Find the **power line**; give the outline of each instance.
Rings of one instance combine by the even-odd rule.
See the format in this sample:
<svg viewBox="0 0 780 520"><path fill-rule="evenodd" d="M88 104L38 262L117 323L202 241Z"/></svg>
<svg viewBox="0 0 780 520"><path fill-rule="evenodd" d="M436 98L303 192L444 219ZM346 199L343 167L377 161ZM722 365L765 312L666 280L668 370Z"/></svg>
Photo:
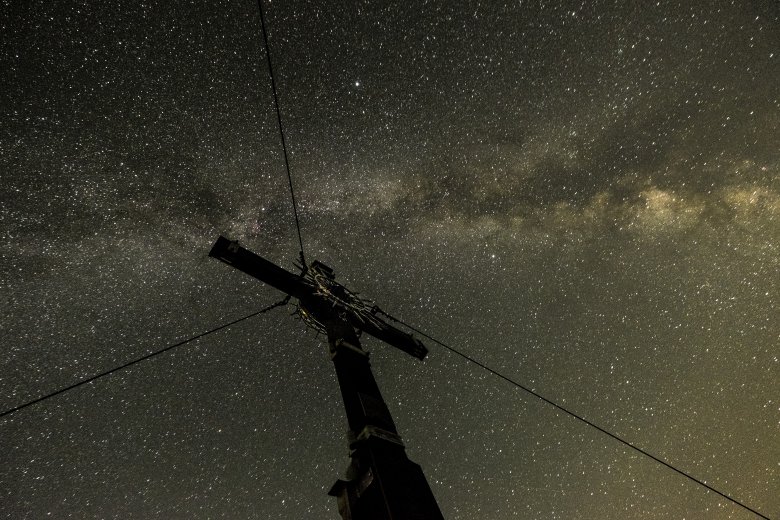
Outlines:
<svg viewBox="0 0 780 520"><path fill-rule="evenodd" d="M300 258L304 269L306 266L302 237L296 202L293 185L290 169L285 137L282 121L271 57L267 34L265 17L262 4L262 0L257 1L260 15L263 39L275 105L278 125L286 170L290 191L295 221L300 249Z"/></svg>
<svg viewBox="0 0 780 520"><path fill-rule="evenodd" d="M289 300L289 296L283 300L258 311L217 327L206 332L199 334L146 355L109 370L87 378L38 398L0 413L1 418L48 399L103 377L125 369L135 364L152 358L175 348L186 344L226 328L253 317L267 312L277 307L286 305Z"/></svg>
<svg viewBox="0 0 780 520"><path fill-rule="evenodd" d="M653 455L616 435L534 391L526 386L521 384L450 346L436 339L399 319L392 316L377 308L377 311L391 320L400 324L443 347L448 350L526 392L574 418L603 433L626 446L655 461L711 491L731 502L747 510L761 518L767 520L772 520L751 507L720 491L691 475L675 467L669 463Z"/></svg>

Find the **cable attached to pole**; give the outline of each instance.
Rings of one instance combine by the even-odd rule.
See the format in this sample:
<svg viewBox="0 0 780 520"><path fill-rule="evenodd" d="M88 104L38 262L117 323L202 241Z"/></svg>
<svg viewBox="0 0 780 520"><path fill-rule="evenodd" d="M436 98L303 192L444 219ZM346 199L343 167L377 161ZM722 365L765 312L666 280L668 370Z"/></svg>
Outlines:
<svg viewBox="0 0 780 520"><path fill-rule="evenodd" d="M303 243L295 196L289 163L288 155L279 102L277 92L270 50L267 33L265 17L262 2L262 0L257 1L260 15L263 39L274 100L284 160L290 191L300 250L299 255L305 271L307 265L305 260Z"/></svg>
<svg viewBox="0 0 780 520"><path fill-rule="evenodd" d="M478 361L477 360L438 340L399 319L391 316L377 307L377 312L391 320L415 332L455 354L487 371L572 417L595 429L637 452L648 457L699 485L765 520L772 520L751 507L720 491L691 475L675 467L669 463L657 457L599 426L536 392Z"/></svg>
<svg viewBox="0 0 780 520"><path fill-rule="evenodd" d="M175 348L189 343L253 317L267 312L277 307L283 306L287 304L290 298L289 296L284 299L265 308L205 332L168 346L160 350L153 352L114 368L82 380L38 398L23 404L4 411L0 414L0 418L4 417L18 411L78 387L127 368L140 362L150 359Z"/></svg>

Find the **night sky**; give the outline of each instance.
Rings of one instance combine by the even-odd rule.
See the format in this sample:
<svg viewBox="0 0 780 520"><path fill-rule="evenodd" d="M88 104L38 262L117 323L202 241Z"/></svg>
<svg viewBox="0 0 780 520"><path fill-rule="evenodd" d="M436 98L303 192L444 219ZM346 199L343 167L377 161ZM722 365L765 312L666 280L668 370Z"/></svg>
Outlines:
<svg viewBox="0 0 780 520"><path fill-rule="evenodd" d="M771 517L780 519L780 4L775 0L635 2L631 1L281 1L264 4L306 255L333 266L338 280L392 313ZM206 255L220 233L292 271L298 246L256 3L251 0L146 2L8 0L0 1L0 412L267 306L282 294ZM339 519L328 489L347 467L346 420L325 340L291 316L287 306L0 419L0 514L2 518ZM446 519L751 519L755 516L432 343L425 362L366 338L377 379L413 460L422 466Z"/></svg>

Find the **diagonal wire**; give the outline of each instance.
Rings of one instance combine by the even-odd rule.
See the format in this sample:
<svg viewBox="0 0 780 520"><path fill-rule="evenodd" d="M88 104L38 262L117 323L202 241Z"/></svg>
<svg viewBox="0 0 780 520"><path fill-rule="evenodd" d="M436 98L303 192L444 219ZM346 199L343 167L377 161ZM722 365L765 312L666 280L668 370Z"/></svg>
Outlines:
<svg viewBox="0 0 780 520"><path fill-rule="evenodd" d="M766 520L772 520L753 508L703 482L703 481L677 468L671 464L597 425L585 418L575 413L508 377L450 346L436 339L399 319L392 316L378 308L379 313L430 340L459 356L541 400L572 417L603 433L624 445L655 461L711 491L731 502Z"/></svg>
<svg viewBox="0 0 780 520"><path fill-rule="evenodd" d="M273 304L265 308L205 332L176 343L154 352L148 354L119 366L98 374L79 381L75 383L25 403L4 411L0 415L1 418L48 399L61 394L78 387L127 368L140 362L150 359L175 348L189 343L218 331L222 330L243 321L269 311L277 307L286 305L290 298L288 297L281 301Z"/></svg>
<svg viewBox="0 0 780 520"><path fill-rule="evenodd" d="M285 137L282 121L271 57L270 49L268 41L265 17L263 9L262 0L257 1L260 14L263 39L274 100L284 160L290 191L295 221L300 249L300 256L304 269L306 266L302 237L296 202L291 174Z"/></svg>

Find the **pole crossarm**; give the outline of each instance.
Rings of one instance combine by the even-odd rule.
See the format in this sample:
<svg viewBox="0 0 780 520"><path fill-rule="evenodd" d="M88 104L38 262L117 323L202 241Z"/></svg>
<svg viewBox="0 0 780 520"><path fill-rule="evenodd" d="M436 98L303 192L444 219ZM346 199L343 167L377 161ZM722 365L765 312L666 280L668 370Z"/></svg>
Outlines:
<svg viewBox="0 0 780 520"><path fill-rule="evenodd" d="M220 236L212 247L209 255L299 300L304 311L313 314L315 320L324 313L329 314L334 310L355 328L364 332L421 360L426 357L428 350L419 339L383 321L370 308L357 306L346 295L351 293L335 281L331 270L319 262L312 262L312 268L320 267L319 272L296 275L244 248L239 243Z"/></svg>

